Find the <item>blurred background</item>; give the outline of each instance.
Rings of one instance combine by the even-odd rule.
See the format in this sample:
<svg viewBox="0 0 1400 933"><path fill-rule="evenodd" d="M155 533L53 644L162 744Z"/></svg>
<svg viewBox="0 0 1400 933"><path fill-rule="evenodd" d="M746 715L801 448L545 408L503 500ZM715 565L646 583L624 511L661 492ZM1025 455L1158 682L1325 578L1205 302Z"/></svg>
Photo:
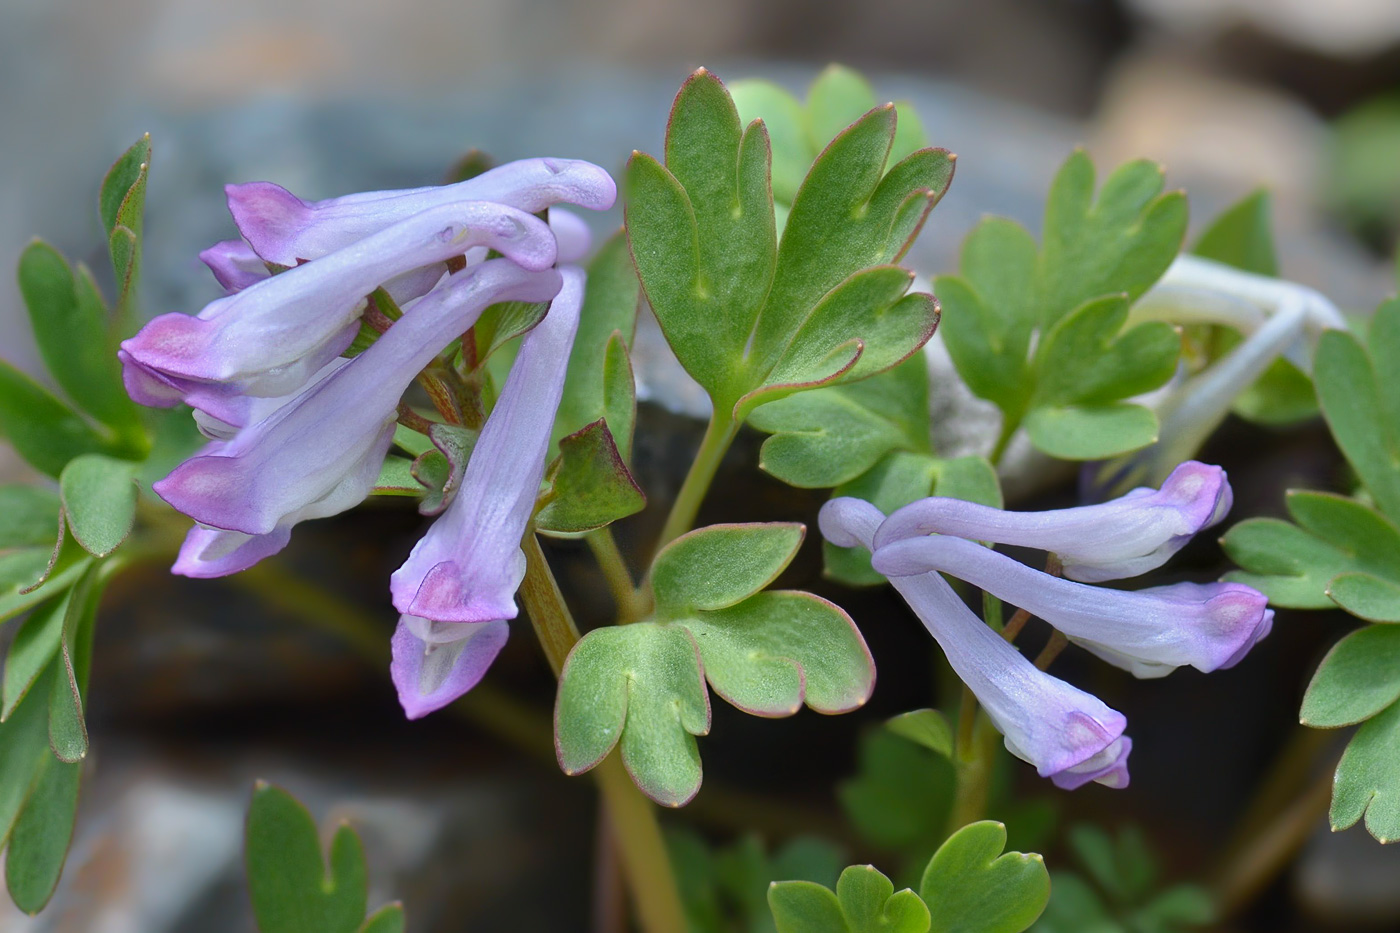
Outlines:
<svg viewBox="0 0 1400 933"><path fill-rule="evenodd" d="M766 76L799 92L832 60L864 70L881 96L913 101L933 141L959 154L957 177L910 259L925 274L952 269L960 240L983 213L1005 214L1036 228L1048 180L1074 145L1087 145L1102 173L1128 157L1153 157L1191 197L1193 230L1261 184L1272 192L1282 270L1360 312L1393 292L1400 213L1400 3L1395 0L708 0L397 0L243 0L0 0L0 267L8 269L34 234L103 272L95 193L106 165L144 131L153 135L143 304L149 313L196 309L219 293L195 254L234 232L223 206L223 184L265 178L312 199L363 189L433 184L470 147L504 160L539 154L586 158L616 172L633 149L659 151L669 101L686 74L703 63L724 78ZM253 777L268 777L305 799L319 819L349 816L364 832L377 901L405 898L411 931L587 929L593 885L591 787L558 775L548 745L549 673L522 631L487 680L513 704L404 724L383 671L344 645L385 643L392 624L385 583L422 526L411 510L370 507L367 515L304 526L288 553L289 572L334 582L345 605L307 609L278 578L217 585L172 581L156 567L112 587L90 693L95 742L73 855L55 905L33 920L0 903L0 930L203 933L251 929L239 865L242 815ZM1168 877L1205 880L1258 782L1294 741L1297 701L1319 656L1347 627L1341 617L1281 615L1273 637L1239 670L1203 679L1188 671L1135 690L1101 666L1066 657L1066 677L1098 690L1136 721L1133 790L1077 792L1062 818L1140 823L1159 845ZM723 844L748 824L776 843L798 831L830 832L861 860L882 855L845 828L831 785L855 773L857 735L886 715L929 703L934 689L923 635L886 594L838 595L863 625L882 673L874 702L860 714L827 721L807 712L781 723L746 719L717 704L714 734L703 743L708 782L695 805L673 819ZM1228 930L1400 930L1400 858L1357 831L1330 836L1322 823L1299 858ZM1285 486L1333 487L1338 464L1319 426L1282 436L1232 423L1207 456L1229 467L1242 514L1277 513ZM668 386L663 366L640 425L653 439L637 454L654 513L663 511L698 431L682 385ZM755 439L737 446L720 481L736 490L701 519L812 516L822 500L756 475ZM0 354L24 366L35 360L13 278L0 280ZM601 622L610 608L585 575L582 551L554 549L583 622ZM1212 575L1224 568L1216 545L1202 541L1184 556L1185 568ZM823 591L812 542L786 581ZM646 517L621 529L624 542L650 540ZM1310 748L1324 767L1338 747L1324 734ZM0 482L23 477L22 468L0 450ZM508 728L502 720L520 705L535 718ZM621 222L617 211L594 222L601 233Z"/></svg>

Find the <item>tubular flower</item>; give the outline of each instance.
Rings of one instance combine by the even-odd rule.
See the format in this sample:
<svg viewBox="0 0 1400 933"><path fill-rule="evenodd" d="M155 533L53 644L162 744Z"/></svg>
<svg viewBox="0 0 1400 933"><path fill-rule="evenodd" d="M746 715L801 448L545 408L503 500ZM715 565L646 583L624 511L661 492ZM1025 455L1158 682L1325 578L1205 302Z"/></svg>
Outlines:
<svg viewBox="0 0 1400 933"><path fill-rule="evenodd" d="M1161 566L1198 532L1221 521L1232 506L1232 491L1223 469L1191 460L1176 467L1158 490L1139 488L1103 504L1040 512L1011 512L952 498L929 497L894 511L875 535L876 549L902 539L934 534L1041 549L1057 555L1068 578L1090 583L1136 576Z"/></svg>
<svg viewBox="0 0 1400 933"><path fill-rule="evenodd" d="M477 623L514 618L518 611L513 597L525 573L525 559L519 545L530 519L544 473L554 417L562 395L567 361L577 328L583 296L584 273L576 267L564 267L562 287L542 321L525 336L500 397L482 429L455 498L390 579L394 605L404 615L448 623Z"/></svg>
<svg viewBox="0 0 1400 933"><path fill-rule="evenodd" d="M1127 718L1093 696L1038 669L973 614L936 571L910 575L891 576L890 581L940 645L954 671L974 693L1013 754L1034 766L1042 777L1048 777L1060 788L1073 789L1093 781L1115 789L1128 786L1127 759L1133 742L1123 734ZM838 547L871 546L884 516L871 503L843 496L827 502L818 517L823 536Z"/></svg>
<svg viewBox="0 0 1400 933"><path fill-rule="evenodd" d="M943 535L896 540L874 551L871 565L891 579L940 571L964 580L1039 617L1102 658L1141 677L1160 677L1187 663L1206 673L1234 665L1271 629L1273 614L1264 595L1240 583L1182 583L1131 592L1107 589L1069 581L1046 574L971 541Z"/></svg>
<svg viewBox="0 0 1400 933"><path fill-rule="evenodd" d="M241 234L262 259L289 267L301 261L318 259L416 215L461 201L489 201L532 214L561 201L594 210L610 209L616 197L616 185L606 171L591 163L570 159L540 158L510 162L455 185L360 193L314 202L304 201L274 183L258 182L227 186L228 205Z"/></svg>
<svg viewBox="0 0 1400 933"><path fill-rule="evenodd" d="M390 279L461 254L474 246L491 246L528 271L547 270L555 262L556 246L548 227L539 219L510 207L477 201L449 204L420 213L312 263L287 270L213 302L195 316L175 313L157 316L121 347L126 389L138 403L168 408L207 383L252 395L275 396L290 394L348 347L356 334L366 295Z"/></svg>
<svg viewBox="0 0 1400 933"><path fill-rule="evenodd" d="M359 503L371 490L393 434L398 401L413 379L445 346L474 323L485 307L503 300L545 301L558 291L561 279L556 271L530 272L503 258L465 269L410 306L399 320L368 349L226 440L215 440L152 487L172 506L209 528L195 528L173 569L189 576L215 576L241 570L285 545L292 525L301 520L334 515Z"/></svg>

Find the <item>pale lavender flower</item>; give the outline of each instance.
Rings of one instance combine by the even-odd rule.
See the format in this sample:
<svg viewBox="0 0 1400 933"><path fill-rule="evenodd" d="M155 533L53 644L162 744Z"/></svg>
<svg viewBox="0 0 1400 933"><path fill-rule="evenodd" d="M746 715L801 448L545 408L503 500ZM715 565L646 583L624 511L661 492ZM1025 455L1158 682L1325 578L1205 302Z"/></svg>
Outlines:
<svg viewBox="0 0 1400 933"><path fill-rule="evenodd" d="M509 635L509 623L501 619L479 623L442 623L405 615L400 620L391 642L391 676L407 719L418 719L447 705L477 685L503 647Z"/></svg>
<svg viewBox="0 0 1400 933"><path fill-rule="evenodd" d="M476 623L514 618L518 611L513 597L525 573L525 557L519 546L539 494L555 414L561 398L568 359L578 323L584 288L584 273L576 267L564 267L562 287L543 320L525 336L502 393L481 431L455 498L390 579L395 607L402 613L439 622Z"/></svg>
<svg viewBox="0 0 1400 933"><path fill-rule="evenodd" d="M306 202L279 186L264 181L227 186L228 206L242 235L262 259L290 267L300 260L315 260L420 213L459 201L488 201L533 213L561 202L596 210L608 210L616 199L616 185L607 172L592 163L567 159L537 158L508 163L458 184L393 191L364 192L316 202Z"/></svg>
<svg viewBox="0 0 1400 933"><path fill-rule="evenodd" d="M1038 669L975 616L936 571L914 575L890 576L890 581L940 645L955 673L975 694L1012 754L1036 767L1038 773L1066 790L1094 781L1116 789L1129 785L1127 759L1133 742L1123 734L1127 719L1092 695ZM837 547L870 546L884 517L871 503L843 496L827 502L818 517L823 535Z"/></svg>
<svg viewBox="0 0 1400 933"><path fill-rule="evenodd" d="M1183 664L1208 672L1234 665L1271 630L1273 614L1264 595L1241 583L1182 583L1133 591L1120 591L1073 582L1043 573L969 540L944 535L901 539L874 550L871 565L891 579L940 571L966 581L1041 618L1090 651L1139 677L1161 677Z"/></svg>
<svg viewBox="0 0 1400 933"><path fill-rule="evenodd" d="M230 240L220 242L199 253L199 258L210 269L216 280L229 294L234 293L269 277L270 273L265 263L244 240Z"/></svg>
<svg viewBox="0 0 1400 933"><path fill-rule="evenodd" d="M1161 566L1198 532L1221 521L1232 506L1232 491L1222 468L1190 460L1177 466L1158 490L1139 488L1103 504L1040 512L1007 511L952 498L932 497L915 502L893 512L874 537L877 550L897 540L936 533L975 540L1036 548L1054 553L1060 559L1066 577L1088 583L1136 576Z"/></svg>
<svg viewBox="0 0 1400 933"><path fill-rule="evenodd" d="M543 221L516 209L478 200L445 205L424 211L320 259L247 286L239 292L211 303L196 316L174 313L155 318L122 345L123 377L129 393L141 404L169 407L203 386L215 383L222 387L211 391L270 396L287 395L304 385L311 376L342 353L355 337L367 294L390 279L462 254L476 245L491 246L527 270L549 269L556 257L555 239Z"/></svg>
<svg viewBox="0 0 1400 933"><path fill-rule="evenodd" d="M223 534L195 528L174 570L192 576L222 575L242 569L274 551L272 535L285 546L289 528L299 521L336 514L358 504L371 490L394 432L398 401L413 379L442 349L472 324L487 306L505 300L546 301L559 291L560 275L554 271L530 272L503 258L466 269L409 307L402 318L365 351L227 440L216 440L154 485L154 490L179 511Z"/></svg>

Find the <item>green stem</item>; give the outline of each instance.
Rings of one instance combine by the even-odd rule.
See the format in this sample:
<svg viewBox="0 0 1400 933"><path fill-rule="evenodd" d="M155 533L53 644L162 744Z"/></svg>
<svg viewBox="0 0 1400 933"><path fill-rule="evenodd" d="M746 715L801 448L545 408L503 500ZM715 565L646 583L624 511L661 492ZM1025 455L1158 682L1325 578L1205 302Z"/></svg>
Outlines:
<svg viewBox="0 0 1400 933"><path fill-rule="evenodd" d="M976 699L969 688L964 687L953 763L956 770L956 785L947 830L950 835L965 826L982 818L985 813L989 792L994 748L989 741L989 735L995 736L985 716L979 714Z"/></svg>
<svg viewBox="0 0 1400 933"><path fill-rule="evenodd" d="M621 859L627 874L632 897L642 929L648 933L679 933L687 928L673 871L652 803L639 792L623 768L618 755L613 754L593 770L612 824ZM526 575L519 591L533 626L556 677L560 675L569 652L579 639L578 631L533 531L530 527L521 543L526 557Z"/></svg>
<svg viewBox="0 0 1400 933"><path fill-rule="evenodd" d="M640 620L646 610L609 525L588 533L585 538L602 572L616 606L618 623L625 624Z"/></svg>
<svg viewBox="0 0 1400 933"><path fill-rule="evenodd" d="M729 406L717 404L695 457L664 525L656 549L660 549L692 528L702 502L725 455L737 434L740 425L733 419Z"/></svg>

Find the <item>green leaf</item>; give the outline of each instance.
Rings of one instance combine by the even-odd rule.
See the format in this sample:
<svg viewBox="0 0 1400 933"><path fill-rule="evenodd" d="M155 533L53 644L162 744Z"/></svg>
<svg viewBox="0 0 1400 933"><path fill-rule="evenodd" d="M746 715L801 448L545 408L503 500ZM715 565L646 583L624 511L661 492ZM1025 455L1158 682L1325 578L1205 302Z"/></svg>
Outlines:
<svg viewBox="0 0 1400 933"><path fill-rule="evenodd" d="M1284 501L1296 525L1276 519L1250 519L1233 526L1222 540L1226 553L1244 570L1229 573L1226 578L1252 586L1267 595L1273 605L1289 608L1322 609L1334 605L1328 595L1330 584L1338 575L1362 572L1390 581L1400 581L1400 529L1371 508L1345 497L1320 492L1290 491Z"/></svg>
<svg viewBox="0 0 1400 933"><path fill-rule="evenodd" d="M760 468L784 482L802 488L823 488L839 486L859 478L893 450L915 448L919 441L927 449L927 410L923 413L925 432L922 438L911 436L908 424L890 418L866 404L876 379L848 386L833 387L792 396L757 408L748 421L757 429L774 435L765 441L760 452Z"/></svg>
<svg viewBox="0 0 1400 933"><path fill-rule="evenodd" d="M386 457L381 467L380 473L374 484L372 494L379 495L422 497L426 491L425 487L413 474L413 461L406 458L391 455Z"/></svg>
<svg viewBox="0 0 1400 933"><path fill-rule="evenodd" d="M916 893L907 888L895 893L893 885L887 877L871 865L847 867L838 880L836 892L849 930L853 933L927 933L930 922L929 910Z"/></svg>
<svg viewBox="0 0 1400 933"><path fill-rule="evenodd" d="M810 87L806 103L806 113L809 137L815 147L821 147L878 105L869 81L856 71L844 66L833 64L823 70Z"/></svg>
<svg viewBox="0 0 1400 933"><path fill-rule="evenodd" d="M1400 703L1395 703L1360 727L1348 745L1336 770L1330 816L1331 827L1337 831L1354 825L1364 816L1367 830L1383 844L1400 840L1400 769L1395 766L1400 757Z"/></svg>
<svg viewBox="0 0 1400 933"><path fill-rule="evenodd" d="M536 303L509 301L492 305L485 310L472 329L477 341L475 363L471 368L476 369L480 367L505 345L532 329L543 319L549 308L549 302Z"/></svg>
<svg viewBox="0 0 1400 933"><path fill-rule="evenodd" d="M1144 393L1161 386L1174 374L1181 341L1173 328L1164 322L1146 322L1121 333L1128 316L1128 301L1120 294L1091 300L1063 317L1048 331L1036 356L1040 376L1032 405L1104 404Z"/></svg>
<svg viewBox="0 0 1400 933"><path fill-rule="evenodd" d="M411 474L426 491L419 506L420 514L436 515L444 511L455 495L479 436L478 432L459 426L435 422L429 429L429 439L434 447L419 454L410 467Z"/></svg>
<svg viewBox="0 0 1400 933"><path fill-rule="evenodd" d="M546 478L550 485L543 507L536 513L535 522L540 532L573 533L593 530L640 511L645 507L646 497L627 469L604 419L600 419L560 441L560 456L551 464Z"/></svg>
<svg viewBox="0 0 1400 933"><path fill-rule="evenodd" d="M553 430L552 443L555 447L564 437L575 433L604 416L623 455L629 452L634 413L627 410L633 403L614 399L610 407L609 388L615 397L623 391L632 399L630 364L627 360L626 346L633 340L639 303L640 287L624 234L620 232L607 241L590 264L579 327L570 356L564 389Z"/></svg>
<svg viewBox="0 0 1400 933"><path fill-rule="evenodd" d="M1400 517L1400 397L1387 371L1383 378L1380 369L1373 367L1372 355L1382 369L1400 357L1400 299L1382 304L1372 321L1370 333L1371 356L1356 338L1342 330L1326 330L1320 339L1314 362L1314 378L1320 404L1333 436L1382 511L1393 517Z"/></svg>
<svg viewBox="0 0 1400 933"><path fill-rule="evenodd" d="M134 524L138 488L134 481L137 464L96 454L86 454L73 459L64 467L60 479L60 490L66 519L73 537L90 553L98 557L106 557L126 539Z"/></svg>
<svg viewBox="0 0 1400 933"><path fill-rule="evenodd" d="M695 737L709 732L710 710L698 649L689 633L681 626L645 622L595 629L584 636L570 652L561 675L555 710L556 752L561 769L571 776L593 768L619 743L623 763L642 792L662 805L679 807L692 800L701 783L701 766Z"/></svg>
<svg viewBox="0 0 1400 933"><path fill-rule="evenodd" d="M89 742L85 718L83 695L86 691L91 665L96 611L101 592L94 571L88 571L76 584L68 598L58 651L53 663L55 670L53 683L49 698L49 745L58 761L69 763L81 761L87 754Z"/></svg>
<svg viewBox="0 0 1400 933"><path fill-rule="evenodd" d="M925 854L942 840L951 806L956 779L953 767L948 759L885 729L875 729L863 735L858 746L859 774L838 786L838 796L845 812L862 837L876 846Z"/></svg>
<svg viewBox="0 0 1400 933"><path fill-rule="evenodd" d="M339 827L331 844L329 870L323 855L315 824L307 810L285 791L259 781L253 795L247 818L245 855L250 894L258 926L262 933L356 933L364 920L367 906L367 870L360 840L347 824Z"/></svg>
<svg viewBox="0 0 1400 933"><path fill-rule="evenodd" d="M36 581L45 573L50 559L49 551L38 549L28 549L0 555L0 623L11 618L68 589L91 565L92 559L76 548L66 547L42 584L36 585Z"/></svg>
<svg viewBox="0 0 1400 933"><path fill-rule="evenodd" d="M58 495L49 488L31 485L0 485L0 515L4 515L4 521L0 523L0 550L27 547L49 548L53 546L58 528L60 503Z"/></svg>
<svg viewBox="0 0 1400 933"><path fill-rule="evenodd" d="M1141 832L1132 826L1121 829L1116 840L1097 826L1080 824L1071 828L1068 835L1070 845L1079 861L1098 885L1120 904L1136 903L1149 893L1155 879L1156 868Z"/></svg>
<svg viewBox="0 0 1400 933"><path fill-rule="evenodd" d="M87 422L65 403L7 362L0 360L0 431L24 459L41 472L57 477L69 460L86 453L110 451L112 446Z"/></svg>
<svg viewBox="0 0 1400 933"><path fill-rule="evenodd" d="M1094 200L1094 166L1084 150L1076 150L1061 168L1053 182L1046 204L1040 263L1040 323L1047 328L1082 303L1107 294L1125 292L1130 301L1137 299L1165 272L1181 248L1187 221L1186 199L1180 191L1162 194L1163 172L1159 165L1143 160L1125 163L1108 176Z"/></svg>
<svg viewBox="0 0 1400 933"><path fill-rule="evenodd" d="M1033 933L1127 933L1125 927L1113 919L1096 891L1082 877L1070 872L1056 871L1051 876L1052 895L1044 913L1032 928Z"/></svg>
<svg viewBox="0 0 1400 933"><path fill-rule="evenodd" d="M31 793L44 762L52 759L47 735L48 699L55 668L52 663L26 698L0 727L0 847L5 844Z"/></svg>
<svg viewBox="0 0 1400 933"><path fill-rule="evenodd" d="M914 153L885 172L884 168L892 143L896 118L893 106L873 110L838 135L814 163L793 204L779 248L771 290L754 331L749 363L752 371L770 373L825 295L860 269L898 261L951 181L954 162L945 150L927 149Z"/></svg>
<svg viewBox="0 0 1400 933"><path fill-rule="evenodd" d="M146 134L131 147L112 165L101 186L99 208L104 228L108 235L109 250L118 287L117 314L117 333L124 333L132 315L136 285L139 280L144 207L151 150L150 136Z"/></svg>
<svg viewBox="0 0 1400 933"><path fill-rule="evenodd" d="M1089 407L1041 407L1032 411L1026 420L1026 428L1034 445L1047 454L1064 460L1091 460L1102 459L1138 449L1156 441L1159 427L1156 415L1144 407L1133 404L1116 403Z"/></svg>
<svg viewBox="0 0 1400 933"><path fill-rule="evenodd" d="M607 344L603 364L603 404L602 415L614 439L615 444L624 462L630 461L636 417L636 389L629 349L620 332L614 332Z"/></svg>
<svg viewBox="0 0 1400 933"><path fill-rule="evenodd" d="M1400 699L1400 626L1377 625L1364 628L1349 635L1333 646L1318 667L1303 699L1300 722L1315 728L1330 728L1351 725L1368 719Z"/></svg>
<svg viewBox="0 0 1400 933"><path fill-rule="evenodd" d="M1272 232L1272 208L1270 194L1265 188L1255 190L1220 214L1200 236L1191 250L1193 254L1262 276L1277 277L1279 272Z"/></svg>
<svg viewBox="0 0 1400 933"><path fill-rule="evenodd" d="M939 276L934 285L944 311L941 324L943 339L961 377L975 395L996 403L1011 421L1018 421L1024 412L1034 385L1027 357L1036 320L1036 245L1029 232L1015 222L1000 218L986 218L965 239L961 256L961 276Z"/></svg>
<svg viewBox="0 0 1400 933"><path fill-rule="evenodd" d="M44 758L34 779L33 790L12 830L5 862L6 885L15 905L30 915L37 914L47 905L59 881L74 828L82 765L61 762L50 755Z"/></svg>
<svg viewBox="0 0 1400 933"><path fill-rule="evenodd" d="M768 901L779 933L844 933L848 930L839 900L833 892L820 884L804 881L773 882L768 891Z"/></svg>
<svg viewBox="0 0 1400 933"><path fill-rule="evenodd" d="M787 205L791 204L817 152L810 139L806 123L807 116L802 104L786 90L770 82L757 79L745 79L729 86L741 123L747 125L758 118L763 120L769 133L772 150L772 188L774 200Z"/></svg>
<svg viewBox="0 0 1400 933"><path fill-rule="evenodd" d="M48 370L69 397L97 419L112 426L139 431L136 408L123 388L116 348L109 334L106 307L86 267L79 266L76 278L63 256L45 242L32 241L21 255L18 276L20 289L27 307L35 338Z"/></svg>
<svg viewBox="0 0 1400 933"><path fill-rule="evenodd" d="M0 722L8 720L18 705L58 653L72 593L71 589L35 609L18 629L4 662L3 704L0 708Z"/></svg>
<svg viewBox="0 0 1400 933"><path fill-rule="evenodd" d="M1367 573L1346 573L1333 578L1327 589L1326 595L1347 612L1369 621L1387 623L1400 622L1400 586Z"/></svg>
<svg viewBox="0 0 1400 933"><path fill-rule="evenodd" d="M983 821L964 826L943 843L928 864L921 882L920 894L929 908L932 920L930 930L939 933L1018 933L1029 927L1043 911L1050 895L1050 878L1039 855L1014 852L1003 853L1006 837L1005 826L993 821Z"/></svg>
<svg viewBox="0 0 1400 933"><path fill-rule="evenodd" d="M664 618L684 617L694 610L717 610L732 606L769 585L793 559L805 535L805 527L797 523L716 524L692 531L671 542L655 558L651 572L658 612Z"/></svg>
<svg viewBox="0 0 1400 933"><path fill-rule="evenodd" d="M706 676L713 690L733 705L755 715L777 717L795 714L804 703L816 711L831 714L857 709L867 701L874 687L875 666L861 635L848 615L836 605L809 593L780 591L759 593L735 605L680 620L698 645ZM723 564L696 560L695 567L717 567ZM763 541L751 544L752 550L766 549Z"/></svg>
<svg viewBox="0 0 1400 933"><path fill-rule="evenodd" d="M886 728L898 735L931 750L940 755L951 758L953 751L953 734L945 716L935 709L920 709L901 714L892 718L886 722Z"/></svg>
<svg viewBox="0 0 1400 933"><path fill-rule="evenodd" d="M667 132L665 167L649 156L637 153L628 162L626 221L632 255L643 286L660 325L680 363L714 397L732 401L742 394L739 369L757 316L774 273L776 236L769 180L769 142L761 122L742 129L735 106L719 80L701 68L686 81L675 99Z"/></svg>

